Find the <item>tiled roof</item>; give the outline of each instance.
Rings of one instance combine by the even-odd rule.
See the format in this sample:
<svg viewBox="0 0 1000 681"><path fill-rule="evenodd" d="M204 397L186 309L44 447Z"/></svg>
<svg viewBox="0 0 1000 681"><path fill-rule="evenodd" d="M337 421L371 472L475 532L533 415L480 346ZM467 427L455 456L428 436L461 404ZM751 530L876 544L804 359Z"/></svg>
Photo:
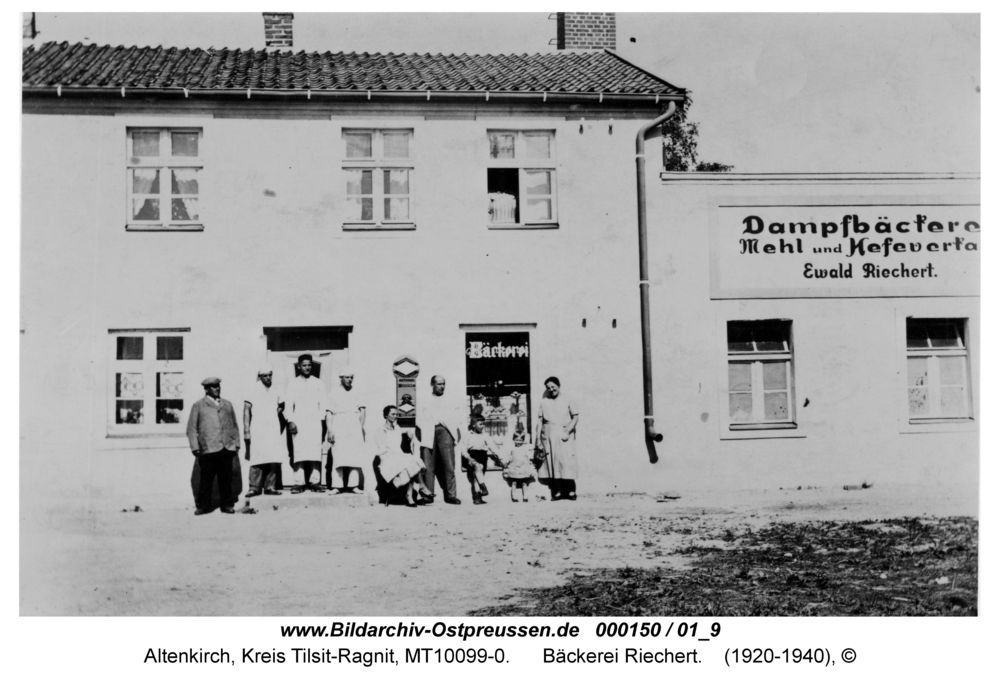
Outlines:
<svg viewBox="0 0 1000 681"><path fill-rule="evenodd" d="M22 83L24 87L103 88L183 88L206 91L246 90L299 91L489 92L498 93L533 92L683 96L685 91L633 65L609 51L589 52L563 52L529 55L411 55L352 53L312 53L268 50L186 49L155 47L118 47L48 42L37 48L30 46L23 52Z"/></svg>

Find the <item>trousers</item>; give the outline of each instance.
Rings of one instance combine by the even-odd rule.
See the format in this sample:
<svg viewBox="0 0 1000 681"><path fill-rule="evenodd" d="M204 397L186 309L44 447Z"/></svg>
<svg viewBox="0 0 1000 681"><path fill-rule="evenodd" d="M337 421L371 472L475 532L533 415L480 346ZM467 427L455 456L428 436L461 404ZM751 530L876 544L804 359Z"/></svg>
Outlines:
<svg viewBox="0 0 1000 681"><path fill-rule="evenodd" d="M249 473L249 484L250 490L260 494L263 488L272 491L276 490L277 478L281 464L277 463L265 463L251 466Z"/></svg>
<svg viewBox="0 0 1000 681"><path fill-rule="evenodd" d="M446 500L457 498L457 491L454 466L455 456L454 447L455 441L448 429L437 424L432 440L432 448L421 447L421 455L426 467L424 474L424 484L430 493L434 495L435 487L435 473L440 482Z"/></svg>
<svg viewBox="0 0 1000 681"><path fill-rule="evenodd" d="M213 483L217 478L219 492L220 506L225 507L233 506L232 481L234 451L224 449L217 452L199 455L200 475L197 499L197 507L208 511L212 506L212 491Z"/></svg>

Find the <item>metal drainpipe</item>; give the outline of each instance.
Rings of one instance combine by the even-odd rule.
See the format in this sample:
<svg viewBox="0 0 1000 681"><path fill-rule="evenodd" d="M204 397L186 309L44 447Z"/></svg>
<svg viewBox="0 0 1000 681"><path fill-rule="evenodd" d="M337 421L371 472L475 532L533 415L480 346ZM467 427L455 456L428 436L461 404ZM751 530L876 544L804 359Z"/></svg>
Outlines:
<svg viewBox="0 0 1000 681"><path fill-rule="evenodd" d="M673 116L676 110L676 103L671 101L666 112L645 125L638 131L636 139L636 162L640 269L641 330L643 350L643 375L645 422L645 439L650 462L655 464L658 460L655 444L663 440L663 435L655 430L652 387L652 360L648 286L647 225L645 175L645 135L651 130Z"/></svg>

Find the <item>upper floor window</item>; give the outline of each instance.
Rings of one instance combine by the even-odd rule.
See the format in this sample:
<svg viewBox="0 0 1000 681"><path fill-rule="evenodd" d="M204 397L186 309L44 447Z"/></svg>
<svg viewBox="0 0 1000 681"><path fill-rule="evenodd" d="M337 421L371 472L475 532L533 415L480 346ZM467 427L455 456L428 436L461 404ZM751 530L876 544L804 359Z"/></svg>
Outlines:
<svg viewBox="0 0 1000 681"><path fill-rule="evenodd" d="M966 342L967 320L942 318L908 318L906 322L907 364L907 377L909 413L911 421L931 419L966 419L971 417L969 386L968 350Z"/></svg>
<svg viewBox="0 0 1000 681"><path fill-rule="evenodd" d="M784 320L762 320L758 321L731 321L727 323L729 394L729 417L731 430L759 428L794 427L792 352L790 337L791 322Z"/></svg>
<svg viewBox="0 0 1000 681"><path fill-rule="evenodd" d="M202 228L199 202L200 198L199 182L203 166L200 153L203 131L193 128L129 128L127 138L127 178L128 196L127 229L181 230Z"/></svg>
<svg viewBox="0 0 1000 681"><path fill-rule="evenodd" d="M346 193L344 229L414 229L412 213L411 196L414 171L411 154L412 130L371 129L367 130L348 129L343 131L345 153L343 167L346 183Z"/></svg>
<svg viewBox="0 0 1000 681"><path fill-rule="evenodd" d="M185 401L184 347L188 329L165 329L157 330L110 331L110 353L109 400L110 406L109 433L113 435L147 434L169 434L182 432Z"/></svg>
<svg viewBox="0 0 1000 681"><path fill-rule="evenodd" d="M489 150L487 185L489 220L490 226L557 226L555 146L555 135L553 131L515 131L489 130L487 134Z"/></svg>

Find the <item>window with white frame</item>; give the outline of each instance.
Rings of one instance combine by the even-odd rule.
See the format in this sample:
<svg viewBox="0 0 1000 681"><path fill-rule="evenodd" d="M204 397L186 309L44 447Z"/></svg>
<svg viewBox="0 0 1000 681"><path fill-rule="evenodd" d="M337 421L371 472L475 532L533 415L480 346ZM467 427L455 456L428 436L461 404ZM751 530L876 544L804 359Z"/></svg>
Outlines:
<svg viewBox="0 0 1000 681"><path fill-rule="evenodd" d="M762 320L758 321L731 321L727 322L729 421L731 430L794 427L794 406L792 352L790 333L792 322L785 320Z"/></svg>
<svg viewBox="0 0 1000 681"><path fill-rule="evenodd" d="M344 227L348 229L380 228L385 229L405 229L413 227L412 204L412 185L414 173L411 150L413 131L402 129L345 129L342 134L345 148L343 171L345 175L346 191Z"/></svg>
<svg viewBox="0 0 1000 681"><path fill-rule="evenodd" d="M967 419L971 417L968 356L966 337L967 320L942 318L907 318L906 325L907 378L909 415L911 421L934 419Z"/></svg>
<svg viewBox="0 0 1000 681"><path fill-rule="evenodd" d="M184 430L183 417L185 406L184 346L189 329L164 329L160 330L110 330L109 423L109 435L169 434L180 433Z"/></svg>
<svg viewBox="0 0 1000 681"><path fill-rule="evenodd" d="M127 136L127 185L128 191L127 224L129 230L181 230L201 229L200 200L200 180L203 167L201 156L202 130L194 128L129 128Z"/></svg>
<svg viewBox="0 0 1000 681"><path fill-rule="evenodd" d="M557 225L555 131L526 131L488 130L487 134L489 151L487 174L487 185L489 224L494 227L513 226L553 226Z"/></svg>

